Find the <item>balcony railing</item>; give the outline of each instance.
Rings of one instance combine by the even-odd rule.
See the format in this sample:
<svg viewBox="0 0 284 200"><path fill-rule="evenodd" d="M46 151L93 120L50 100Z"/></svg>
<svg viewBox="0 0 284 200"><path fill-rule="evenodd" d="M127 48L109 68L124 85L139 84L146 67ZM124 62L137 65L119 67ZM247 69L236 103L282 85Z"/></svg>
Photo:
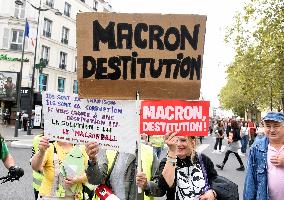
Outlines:
<svg viewBox="0 0 284 200"><path fill-rule="evenodd" d="M65 16L70 17L70 12L65 10L64 13Z"/></svg>
<svg viewBox="0 0 284 200"><path fill-rule="evenodd" d="M46 37L50 38L51 37L51 33L46 31L43 31L43 35Z"/></svg>
<svg viewBox="0 0 284 200"><path fill-rule="evenodd" d="M46 3L46 5L52 8L53 8L54 5L53 2L47 0Z"/></svg>
<svg viewBox="0 0 284 200"><path fill-rule="evenodd" d="M68 44L68 39L66 39L62 38L61 41L61 43L66 44Z"/></svg>
<svg viewBox="0 0 284 200"><path fill-rule="evenodd" d="M22 50L22 44L18 44L12 43L10 45L10 49L13 50Z"/></svg>
<svg viewBox="0 0 284 200"><path fill-rule="evenodd" d="M43 63L47 66L48 66L49 60L44 58L39 59L42 60Z"/></svg>
<svg viewBox="0 0 284 200"><path fill-rule="evenodd" d="M66 70L66 65L64 64L59 64L59 68L63 70Z"/></svg>

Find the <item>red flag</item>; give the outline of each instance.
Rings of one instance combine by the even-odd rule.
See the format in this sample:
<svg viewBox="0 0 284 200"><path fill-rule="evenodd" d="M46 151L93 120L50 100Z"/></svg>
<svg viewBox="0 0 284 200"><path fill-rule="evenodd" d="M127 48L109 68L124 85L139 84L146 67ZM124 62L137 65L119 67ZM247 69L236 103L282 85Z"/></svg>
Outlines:
<svg viewBox="0 0 284 200"><path fill-rule="evenodd" d="M30 40L31 38L31 43L34 48L35 46L35 39L31 37Z"/></svg>

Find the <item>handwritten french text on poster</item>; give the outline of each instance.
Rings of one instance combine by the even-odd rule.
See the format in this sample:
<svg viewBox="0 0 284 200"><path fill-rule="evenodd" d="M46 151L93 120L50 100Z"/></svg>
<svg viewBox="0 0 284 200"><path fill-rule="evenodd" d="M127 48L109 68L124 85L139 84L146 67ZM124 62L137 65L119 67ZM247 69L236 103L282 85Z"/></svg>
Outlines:
<svg viewBox="0 0 284 200"><path fill-rule="evenodd" d="M202 74L202 65L204 46L206 16L196 15L129 14L123 13L78 13L77 18L78 71L77 74L79 82L79 96L86 98L129 99L135 99L136 90L140 92L140 99L198 99L200 94L200 82Z"/></svg>
<svg viewBox="0 0 284 200"><path fill-rule="evenodd" d="M54 140L64 141L69 143L82 144L86 143L89 141L97 141L103 149L112 149L123 152L131 153L135 153L137 132L138 128L137 123L136 105L135 101L130 100L122 101L98 99L80 99L78 96L61 93L43 92L43 107L44 115L45 135Z"/></svg>
<svg viewBox="0 0 284 200"><path fill-rule="evenodd" d="M189 101L167 100L162 100L160 101L142 101L141 107L140 122L140 132L145 133L151 135L162 135L168 132L173 131L179 132L180 135L203 136L208 134L209 117L209 113L210 101Z"/></svg>

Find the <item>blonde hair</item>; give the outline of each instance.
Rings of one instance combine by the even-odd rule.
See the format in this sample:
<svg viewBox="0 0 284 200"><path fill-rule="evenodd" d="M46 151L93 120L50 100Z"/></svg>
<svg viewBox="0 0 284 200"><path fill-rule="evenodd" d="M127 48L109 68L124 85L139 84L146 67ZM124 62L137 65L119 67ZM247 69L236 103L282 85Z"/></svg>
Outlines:
<svg viewBox="0 0 284 200"><path fill-rule="evenodd" d="M190 143L191 147L191 152L190 157L193 164L196 164L197 163L197 159L198 159L196 151L197 141L196 136L187 136L188 139Z"/></svg>

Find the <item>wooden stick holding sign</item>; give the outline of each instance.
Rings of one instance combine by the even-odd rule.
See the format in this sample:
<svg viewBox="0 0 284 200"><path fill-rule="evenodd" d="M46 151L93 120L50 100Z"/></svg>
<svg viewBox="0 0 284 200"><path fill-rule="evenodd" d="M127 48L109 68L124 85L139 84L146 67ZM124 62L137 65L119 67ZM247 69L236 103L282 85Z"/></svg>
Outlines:
<svg viewBox="0 0 284 200"><path fill-rule="evenodd" d="M138 147L137 156L137 172L140 173L141 171L141 167L142 169L141 164L141 139L140 130L138 127L137 131L137 149ZM139 128L140 126L140 98L138 90L136 93L136 107L138 122L138 126ZM139 194L142 193L142 190L139 186L138 188L138 192Z"/></svg>

